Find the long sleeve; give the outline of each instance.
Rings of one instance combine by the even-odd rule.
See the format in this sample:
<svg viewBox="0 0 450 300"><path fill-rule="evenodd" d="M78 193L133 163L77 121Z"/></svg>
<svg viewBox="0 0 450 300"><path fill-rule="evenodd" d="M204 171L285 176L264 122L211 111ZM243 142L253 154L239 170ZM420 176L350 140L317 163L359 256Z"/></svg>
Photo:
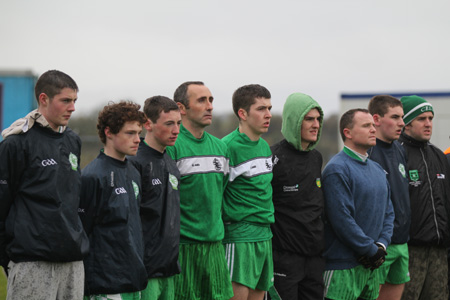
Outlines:
<svg viewBox="0 0 450 300"><path fill-rule="evenodd" d="M95 176L87 176L82 174L82 178L81 179L82 183L80 197L80 202L79 215L85 231L88 236L92 233L93 228L96 222L97 215L96 208L98 205L99 198L101 195L100 187Z"/></svg>
<svg viewBox="0 0 450 300"><path fill-rule="evenodd" d="M323 181L325 200L325 210L327 218L339 240L358 254L371 256L375 254L377 249L373 239L365 234L354 218L356 209L349 181L343 174L334 173L325 177Z"/></svg>
<svg viewBox="0 0 450 300"><path fill-rule="evenodd" d="M386 200L387 202L384 221L383 225L383 229L377 242L383 243L386 247L390 244L394 226L394 220L395 216L392 202L390 198L391 193L389 188L389 196ZM387 185L389 185L388 182Z"/></svg>
<svg viewBox="0 0 450 300"><path fill-rule="evenodd" d="M6 232L6 221L11 207L14 200L14 195L17 191L17 183L23 168L23 157L21 157L22 151L18 149L15 143L9 143L5 141L0 144L0 263L5 269L9 261L9 259L6 253L6 247L8 243Z"/></svg>

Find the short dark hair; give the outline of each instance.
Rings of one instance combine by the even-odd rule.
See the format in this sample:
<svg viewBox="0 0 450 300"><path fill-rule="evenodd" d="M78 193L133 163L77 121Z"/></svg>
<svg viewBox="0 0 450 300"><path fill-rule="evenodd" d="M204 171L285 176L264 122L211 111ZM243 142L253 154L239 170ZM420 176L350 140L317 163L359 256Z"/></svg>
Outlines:
<svg viewBox="0 0 450 300"><path fill-rule="evenodd" d="M343 131L344 131L345 128L352 129L354 125L354 116L357 112L368 113L370 112L366 109L360 108L355 108L357 109L353 109L349 110L342 115L340 119L340 134L343 141L345 142L346 139Z"/></svg>
<svg viewBox="0 0 450 300"><path fill-rule="evenodd" d="M271 95L269 91L264 87L258 84L249 84L251 85L246 85L239 88L233 93L232 100L233 109L235 114L239 118L238 112L241 108L248 112L249 112L251 106L256 102L256 98L265 98L270 99Z"/></svg>
<svg viewBox="0 0 450 300"><path fill-rule="evenodd" d="M204 83L200 81L187 81L189 82L185 82L178 87L175 91L174 96L174 101L178 103L178 102L182 104L187 108L189 108L189 96L187 92L189 85L204 85Z"/></svg>
<svg viewBox="0 0 450 300"><path fill-rule="evenodd" d="M145 100L144 107L144 112L147 118L151 120L154 123L156 123L161 113L162 112L166 113L170 111L177 110L178 112L179 108L178 105L171 99L167 97L158 95L159 96L154 96L149 98Z"/></svg>
<svg viewBox="0 0 450 300"><path fill-rule="evenodd" d="M99 112L97 126L98 134L102 143L106 145L106 139L105 130L108 126L111 133L116 134L120 131L125 123L131 121L136 121L143 125L147 120L143 112L139 111L140 105L133 102L123 100L118 103L110 102Z"/></svg>
<svg viewBox="0 0 450 300"><path fill-rule="evenodd" d="M56 70L49 70L41 75L38 79L35 86L35 96L39 105L39 95L44 92L51 100L55 95L59 94L62 89L67 88L73 89L77 92L79 91L76 82L68 75L60 71Z"/></svg>
<svg viewBox="0 0 450 300"><path fill-rule="evenodd" d="M373 115L377 114L381 116L382 118L388 111L389 107L396 107L398 106L403 107L403 106L400 100L392 96L388 95L375 95L370 101L368 107L369 112Z"/></svg>

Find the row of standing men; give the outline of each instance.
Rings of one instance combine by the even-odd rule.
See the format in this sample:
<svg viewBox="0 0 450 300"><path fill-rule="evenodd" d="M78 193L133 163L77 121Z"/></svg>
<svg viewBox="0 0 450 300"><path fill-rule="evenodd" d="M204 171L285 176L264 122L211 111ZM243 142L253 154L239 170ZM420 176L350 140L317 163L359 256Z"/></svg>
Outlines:
<svg viewBox="0 0 450 300"><path fill-rule="evenodd" d="M138 104L125 101L105 106L99 114L97 129L105 149L80 174L79 165L81 141L67 126L77 98L78 86L68 75L55 70L44 73L36 83L35 93L40 107L2 132L5 139L0 145L0 239L1 263L8 274L8 299L106 299L323 299L400 299L403 292L403 299L448 299L446 247L449 240L448 218L450 194L449 167L442 152L429 143L432 131L433 107L422 98L410 95L399 100L387 95L376 96L370 101L369 109L350 110L341 117L339 129L345 148L329 161L322 174L322 158L316 147L322 130L323 112L319 104L307 94L295 93L288 97L283 107L282 141L270 147L261 137L270 127L271 93L261 85L246 85L233 93L233 109L239 121L239 127L220 141L204 130L212 122L213 96L202 82L185 82L176 89L173 100L160 95L147 99L141 113ZM139 138L143 126L146 130L145 138Z"/></svg>

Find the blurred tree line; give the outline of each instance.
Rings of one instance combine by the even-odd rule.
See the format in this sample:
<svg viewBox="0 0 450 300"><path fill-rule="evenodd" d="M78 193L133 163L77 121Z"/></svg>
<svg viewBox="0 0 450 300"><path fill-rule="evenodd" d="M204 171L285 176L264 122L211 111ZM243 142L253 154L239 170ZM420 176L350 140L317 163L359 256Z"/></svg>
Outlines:
<svg viewBox="0 0 450 300"><path fill-rule="evenodd" d="M71 118L69 125L80 137L82 141L81 168L83 168L98 155L99 151L103 146L99 139L96 126L97 120L97 112L100 110L93 110L94 112L88 115L82 116L75 116ZM316 149L321 152L325 165L331 157L339 151L338 146L338 116L334 114L325 118L323 126L321 138ZM232 113L222 115L214 115L212 125L207 127L206 131L217 137L221 138L237 128L238 124L238 118ZM267 141L270 146L283 139L281 132L281 128L282 120L281 115L274 114L271 120L269 131L262 137ZM145 136L145 129L142 135Z"/></svg>

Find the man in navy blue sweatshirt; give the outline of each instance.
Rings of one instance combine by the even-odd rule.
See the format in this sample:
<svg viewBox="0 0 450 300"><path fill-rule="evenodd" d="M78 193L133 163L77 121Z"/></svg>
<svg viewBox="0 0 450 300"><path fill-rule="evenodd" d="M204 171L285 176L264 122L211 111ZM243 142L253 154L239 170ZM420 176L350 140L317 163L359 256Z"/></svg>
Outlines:
<svg viewBox="0 0 450 300"><path fill-rule="evenodd" d="M388 255L385 262L380 268L380 282L382 285L380 291L379 300L389 299L400 300L406 282L410 281L409 272L409 258L407 242L409 238L409 232L411 221L411 213L408 186L406 151L397 141L401 133L404 126L403 115L403 107L400 100L388 95L377 95L370 100L368 108L374 119L377 140L376 145L368 150L369 158L379 163L384 169L391 188L391 199L395 213L394 228L391 244L387 249Z"/></svg>
<svg viewBox="0 0 450 300"><path fill-rule="evenodd" d="M355 300L359 298L366 299L374 299L378 297L379 284L377 270L385 260L386 248L390 242L393 230L394 214L390 197L389 185L384 171L378 163L368 159L367 151L376 144L375 128L372 115L365 109L352 109L343 114L340 120L340 133L344 143L344 149L332 158L325 168L322 174L325 205L325 239L326 243L324 255L326 260L324 276L324 295L325 299Z"/></svg>

